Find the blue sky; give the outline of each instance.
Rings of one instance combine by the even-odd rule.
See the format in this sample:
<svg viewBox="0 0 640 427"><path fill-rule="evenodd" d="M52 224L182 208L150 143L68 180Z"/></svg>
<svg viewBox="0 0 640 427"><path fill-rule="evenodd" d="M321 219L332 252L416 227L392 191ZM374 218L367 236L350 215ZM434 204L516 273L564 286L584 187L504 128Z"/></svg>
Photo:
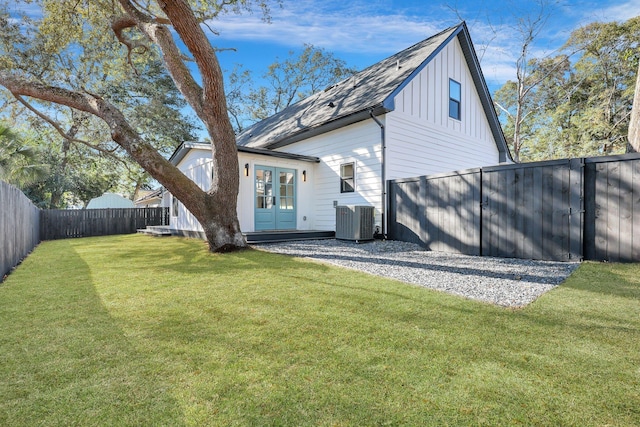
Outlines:
<svg viewBox="0 0 640 427"><path fill-rule="evenodd" d="M219 57L224 70L231 70L235 64L240 64L260 75L276 58L285 59L291 50L300 50L305 42L332 52L352 66L362 69L415 43L459 22L458 14L467 21L489 87L493 92L509 79L515 79L515 62L519 49L516 19L536 15L539 9L535 2L523 0L485 1L451 0L447 2L418 0L283 0L283 8L273 7L271 24L264 23L259 14L227 15L211 23L212 28L220 32L219 36L211 38L214 45L223 48L233 48L237 50L220 52ZM640 14L640 0L616 1L607 0L593 1L558 1L549 7L550 16L536 42L534 49L535 55L549 55L559 48L567 39L572 30L593 21L623 21Z"/></svg>
<svg viewBox="0 0 640 427"><path fill-rule="evenodd" d="M502 86L507 80L515 78L515 62L521 45L516 26L518 19L537 16L539 12L538 2L550 3L547 9L549 18L535 42L532 54L539 57L553 54L566 40L574 29L594 21L624 21L640 14L640 0L540 0L536 1L522 0L447 0L443 1L415 0L282 0L282 7L272 6L270 23L265 23L260 13L227 14L209 24L219 35L210 34L213 45L226 50L219 52L219 59L224 70L231 71L237 63L252 71L257 80L276 59L285 59L291 51L300 51L305 43L326 49L356 68L363 69L432 35L460 22L460 18L466 20L489 88L493 92ZM37 16L38 8L34 5L22 3L15 8Z"/></svg>

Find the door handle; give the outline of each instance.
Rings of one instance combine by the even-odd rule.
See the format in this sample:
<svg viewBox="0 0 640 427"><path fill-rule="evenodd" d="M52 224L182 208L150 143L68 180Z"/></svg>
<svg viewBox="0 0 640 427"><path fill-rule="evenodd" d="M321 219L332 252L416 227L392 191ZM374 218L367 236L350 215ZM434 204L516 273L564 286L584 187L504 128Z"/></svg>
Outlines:
<svg viewBox="0 0 640 427"><path fill-rule="evenodd" d="M273 201L272 202L273 206L276 206L276 197L274 196L272 197Z"/></svg>

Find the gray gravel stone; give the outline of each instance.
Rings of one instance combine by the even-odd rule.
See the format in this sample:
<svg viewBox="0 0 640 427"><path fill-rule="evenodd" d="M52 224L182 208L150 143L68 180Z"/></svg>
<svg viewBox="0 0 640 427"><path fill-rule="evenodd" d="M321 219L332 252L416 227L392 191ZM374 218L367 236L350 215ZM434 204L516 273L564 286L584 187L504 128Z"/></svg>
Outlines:
<svg viewBox="0 0 640 427"><path fill-rule="evenodd" d="M378 240L361 243L331 239L276 243L268 243L257 245L258 249L317 260L449 293L506 307L522 307L532 302L545 292L560 284L578 267L579 263L572 263L471 256L428 251L415 244L390 240L384 241Z"/></svg>

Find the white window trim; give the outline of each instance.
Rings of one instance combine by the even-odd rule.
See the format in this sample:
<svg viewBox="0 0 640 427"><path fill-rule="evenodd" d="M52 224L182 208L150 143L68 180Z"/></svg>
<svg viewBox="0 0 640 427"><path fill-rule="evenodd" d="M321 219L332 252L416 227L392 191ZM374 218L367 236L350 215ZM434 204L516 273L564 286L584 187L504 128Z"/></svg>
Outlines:
<svg viewBox="0 0 640 427"><path fill-rule="evenodd" d="M461 83L454 79L449 78L449 93L448 112L449 118L459 121L461 121L462 117L462 87ZM460 99L453 98L451 92L451 83L457 84L460 90ZM458 106L458 117L451 116L451 105L450 107L452 101L456 102Z"/></svg>
<svg viewBox="0 0 640 427"><path fill-rule="evenodd" d="M355 161L345 162L340 164L339 168L340 186L340 193L342 194L347 193L351 193L356 192L356 171L357 169ZM353 174L351 178L352 182L352 191L345 191L343 188L343 184L347 178L343 178L343 167L348 165L352 165Z"/></svg>

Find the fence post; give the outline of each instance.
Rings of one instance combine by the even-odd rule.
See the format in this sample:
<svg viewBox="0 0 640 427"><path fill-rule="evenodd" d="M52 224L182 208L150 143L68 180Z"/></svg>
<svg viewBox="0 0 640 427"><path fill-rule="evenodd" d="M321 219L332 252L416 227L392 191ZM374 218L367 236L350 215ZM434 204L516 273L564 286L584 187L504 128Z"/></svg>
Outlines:
<svg viewBox="0 0 640 427"><path fill-rule="evenodd" d="M584 247L584 222L585 206L584 202L585 196L584 178L585 168L585 162L584 158L570 159L570 202L569 215L570 246L569 259L573 261L581 261L584 257L583 249Z"/></svg>

